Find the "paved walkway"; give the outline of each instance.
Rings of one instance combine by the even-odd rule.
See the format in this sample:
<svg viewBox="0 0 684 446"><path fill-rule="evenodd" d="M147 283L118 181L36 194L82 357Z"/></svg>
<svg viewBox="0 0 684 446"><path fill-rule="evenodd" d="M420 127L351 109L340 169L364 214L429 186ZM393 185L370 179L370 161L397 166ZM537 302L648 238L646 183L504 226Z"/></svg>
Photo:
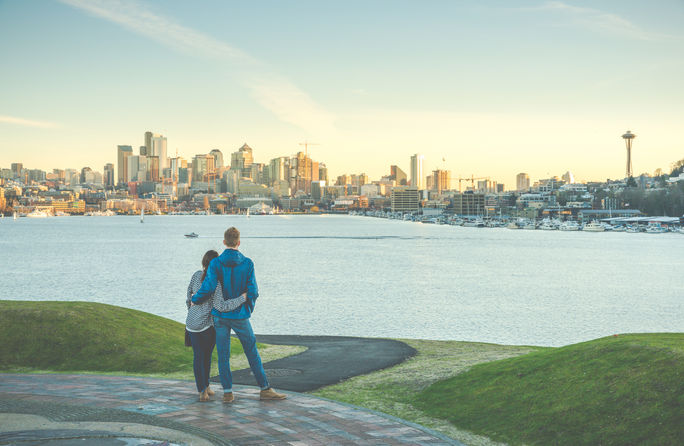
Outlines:
<svg viewBox="0 0 684 446"><path fill-rule="evenodd" d="M202 440L192 444L252 445L262 444L283 445L463 445L422 427L392 417L351 406L303 394L288 392L288 400L276 402L260 402L257 387L235 386L236 401L232 404L220 403L222 393L218 388L213 402L199 404L193 382L186 381L91 375L34 375L0 374L0 420L13 414L29 414L41 416L54 421L113 422L148 425L186 433ZM0 442L13 438L0 423L0 431L5 431L0 438ZM86 429L88 425L80 424L81 429ZM147 437L164 439L157 435Z"/></svg>
<svg viewBox="0 0 684 446"><path fill-rule="evenodd" d="M402 362L416 354L416 350L402 342L388 339L329 336L268 335L257 335L257 341L268 344L306 346L307 350L299 354L268 362L264 366L271 385L277 389L299 392L308 392L328 385L335 384L345 379L393 366ZM249 369L233 371L233 382L239 384L254 385L255 381ZM212 378L212 382L220 383L219 376Z"/></svg>

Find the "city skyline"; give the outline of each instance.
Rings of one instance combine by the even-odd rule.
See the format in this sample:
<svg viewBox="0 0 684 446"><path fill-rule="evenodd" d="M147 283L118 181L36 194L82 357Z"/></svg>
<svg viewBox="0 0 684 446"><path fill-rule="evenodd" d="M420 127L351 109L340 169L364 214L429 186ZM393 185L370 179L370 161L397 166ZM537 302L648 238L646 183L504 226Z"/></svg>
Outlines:
<svg viewBox="0 0 684 446"><path fill-rule="evenodd" d="M294 5L270 4L266 7L203 2L199 8L178 2L109 2L68 0L31 3L12 1L0 3L0 44L7 64L0 77L3 100L0 110L0 166L18 162L41 169L89 166L99 172L106 163L117 163L112 154L117 145L141 146L140 128L150 128L168 138L167 158L176 153L188 160L217 148L229 154L246 142L258 152L262 162L299 151L299 142L314 141L311 157L326 162L332 178L344 173L364 172L374 179L387 174L390 164L410 173L410 157L418 152L425 156L423 171L450 170L453 177L486 176L512 186L520 171L539 179L572 171L579 181L623 178L626 152L620 136L628 129L639 135L632 152L634 175L667 168L684 153L678 134L684 117L684 94L678 83L684 75L684 62L680 58L684 37L678 26L684 16L683 4L663 1L656 10L636 2L487 2L483 4L434 3L429 6L380 2L368 5L359 2L322 6L309 1Z"/></svg>

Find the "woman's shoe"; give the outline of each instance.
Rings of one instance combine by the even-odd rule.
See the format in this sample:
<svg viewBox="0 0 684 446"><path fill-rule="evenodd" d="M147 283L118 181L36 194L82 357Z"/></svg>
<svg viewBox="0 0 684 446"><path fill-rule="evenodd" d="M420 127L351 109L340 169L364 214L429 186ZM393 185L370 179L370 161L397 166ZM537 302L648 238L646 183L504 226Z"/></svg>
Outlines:
<svg viewBox="0 0 684 446"><path fill-rule="evenodd" d="M210 395L210 397L215 395L215 392L208 386L206 389L206 391L208 395L209 397Z"/></svg>
<svg viewBox="0 0 684 446"><path fill-rule="evenodd" d="M235 399L233 393L231 392L224 392L223 397L223 403L232 403L234 400Z"/></svg>
<svg viewBox="0 0 684 446"><path fill-rule="evenodd" d="M204 391L199 394L199 401L202 402L209 402L210 400L209 396L207 393L206 388Z"/></svg>

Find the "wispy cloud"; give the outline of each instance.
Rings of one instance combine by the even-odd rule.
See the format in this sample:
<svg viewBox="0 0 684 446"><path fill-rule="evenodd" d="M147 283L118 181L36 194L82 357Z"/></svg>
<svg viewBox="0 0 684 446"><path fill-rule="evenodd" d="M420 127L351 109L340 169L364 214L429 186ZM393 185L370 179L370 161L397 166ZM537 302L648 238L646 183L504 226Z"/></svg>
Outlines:
<svg viewBox="0 0 684 446"><path fill-rule="evenodd" d="M56 128L60 126L55 123L49 122L29 120L27 119L4 115L0 115L0 123L7 124L23 126L27 127L44 128Z"/></svg>
<svg viewBox="0 0 684 446"><path fill-rule="evenodd" d="M226 62L240 66L240 72L250 74L237 74L239 82L249 90L256 101L282 121L296 126L313 135L334 131L335 116L315 102L310 96L287 79L275 73L263 62L224 42L190 28L184 26L151 11L142 3L130 0L58 0L64 3L95 16L117 24L133 32L147 37L176 51Z"/></svg>
<svg viewBox="0 0 684 446"><path fill-rule="evenodd" d="M644 29L636 25L630 21L616 14L606 12L596 9L576 6L565 3L561 1L549 1L534 9L562 12L570 15L575 22L591 30L601 32L608 33L638 40L645 40L649 41L669 39L678 37L659 33L652 32Z"/></svg>

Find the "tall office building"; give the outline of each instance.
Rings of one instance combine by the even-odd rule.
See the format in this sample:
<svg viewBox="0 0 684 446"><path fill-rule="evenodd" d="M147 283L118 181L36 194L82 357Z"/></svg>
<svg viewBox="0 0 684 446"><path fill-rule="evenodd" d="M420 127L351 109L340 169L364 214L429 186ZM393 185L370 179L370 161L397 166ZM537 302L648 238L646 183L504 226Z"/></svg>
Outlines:
<svg viewBox="0 0 684 446"><path fill-rule="evenodd" d="M437 169L433 171L432 189L437 191L439 193L450 189L451 175L451 171Z"/></svg>
<svg viewBox="0 0 684 446"><path fill-rule="evenodd" d="M216 170L221 170L224 166L224 162L223 155L221 151L217 149L213 149L208 153L214 157L214 165Z"/></svg>
<svg viewBox="0 0 684 446"><path fill-rule="evenodd" d="M327 185L328 183L328 171L326 165L323 163L319 163L319 181L324 181Z"/></svg>
<svg viewBox="0 0 684 446"><path fill-rule="evenodd" d="M416 187L419 191L420 190L424 189L425 184L425 180L423 168L424 162L424 155L416 154L411 157L410 179L412 187Z"/></svg>
<svg viewBox="0 0 684 446"><path fill-rule="evenodd" d="M128 173L128 163L127 158L133 154L132 147L129 145L117 145L117 184L122 184L128 181L129 176Z"/></svg>
<svg viewBox="0 0 684 446"><path fill-rule="evenodd" d="M253 162L253 157L252 148L245 143L238 151L231 154L231 163L230 167L232 171L233 170L239 171L241 176L251 178L251 172L252 174L251 166Z"/></svg>
<svg viewBox="0 0 684 446"><path fill-rule="evenodd" d="M128 165L128 170L127 175L126 182L148 181L148 157L139 155L137 156L133 155L127 157Z"/></svg>
<svg viewBox="0 0 684 446"><path fill-rule="evenodd" d="M519 173L516 177L516 185L517 191L525 191L529 190L530 186L530 179L528 174L526 173Z"/></svg>
<svg viewBox="0 0 684 446"><path fill-rule="evenodd" d="M210 176L215 174L214 157L208 154L203 154L194 156L192 163L192 182L207 182L211 179L213 180L214 178L207 178Z"/></svg>
<svg viewBox="0 0 684 446"><path fill-rule="evenodd" d="M114 187L115 185L115 180L114 165L111 163L107 163L104 167L104 185L107 187Z"/></svg>
<svg viewBox="0 0 684 446"><path fill-rule="evenodd" d="M162 135L153 133L149 131L145 133L145 138L146 156L155 156L159 157L159 164L160 170L168 168L167 147L167 138Z"/></svg>
<svg viewBox="0 0 684 446"><path fill-rule="evenodd" d="M289 158L285 157L279 157L271 160L268 167L268 173L269 185L272 186L277 182L284 181L289 182Z"/></svg>
<svg viewBox="0 0 684 446"><path fill-rule="evenodd" d="M148 173L149 181L156 182L160 182L160 158L157 156L148 156Z"/></svg>
<svg viewBox="0 0 684 446"><path fill-rule="evenodd" d="M407 177L406 173L397 166L396 165L392 165L390 169L391 171L390 175L390 179L395 181L397 186L405 186L407 183Z"/></svg>
<svg viewBox="0 0 684 446"><path fill-rule="evenodd" d="M23 164L21 163L12 163L11 166L11 170L14 177L15 178L19 178L21 175L23 168Z"/></svg>

